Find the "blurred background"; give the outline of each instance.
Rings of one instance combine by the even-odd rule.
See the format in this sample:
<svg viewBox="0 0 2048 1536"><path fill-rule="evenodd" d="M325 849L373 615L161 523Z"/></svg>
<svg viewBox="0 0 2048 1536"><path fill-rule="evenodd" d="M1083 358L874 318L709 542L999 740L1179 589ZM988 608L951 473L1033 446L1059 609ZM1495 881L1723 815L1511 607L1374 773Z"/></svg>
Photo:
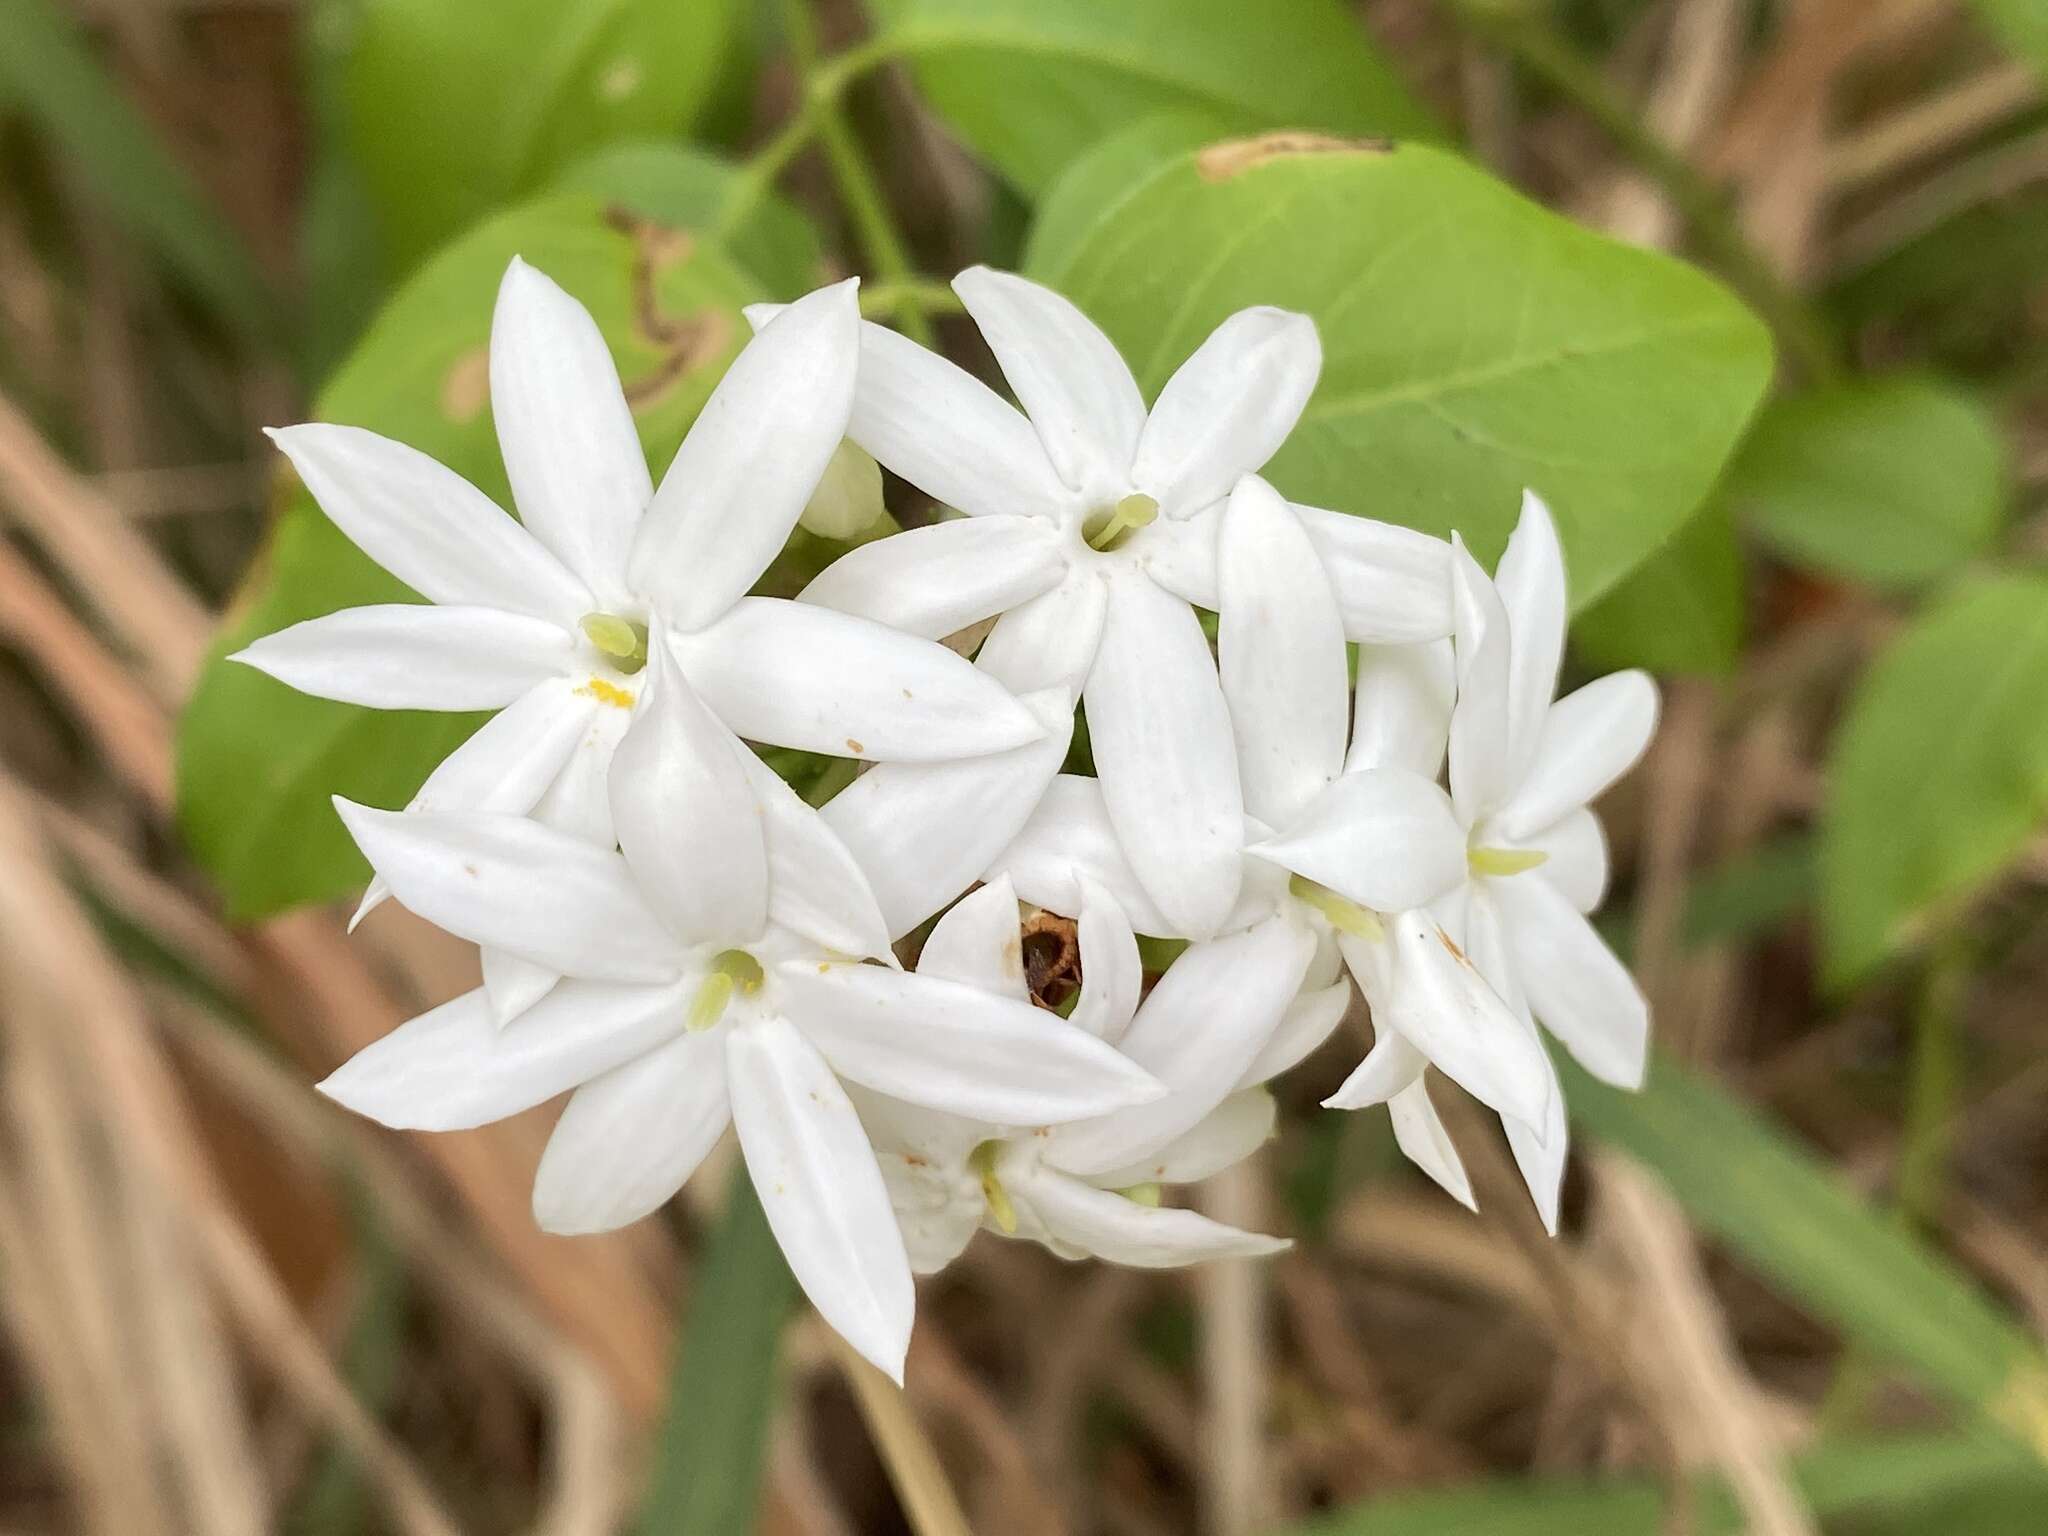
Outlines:
<svg viewBox="0 0 2048 1536"><path fill-rule="evenodd" d="M2048 0L885 0L83 0L0 0L0 1533L164 1533L1032 1533L2030 1533L2048 1526L2048 577ZM341 921L363 874L323 807L331 790L394 806L474 720L409 720L402 752L346 716L213 663L224 641L383 590L290 480L258 429L317 416L391 430L503 494L489 432L481 327L506 256L523 249L591 305L615 342L657 469L745 334L735 306L860 271L874 313L993 374L933 278L1059 242L1052 220L1118 188L1119 138L1165 110L1221 128L1433 136L1577 224L1716 270L1771 326L1780 389L1744 426L1747 399L1626 574L1577 623L1573 669L1650 664L1666 683L1666 721L1649 759L1604 805L1620 881L1605 921L1653 998L1660 1057L1641 1096L1570 1079L1576 1149L1561 1240L1544 1237L1491 1122L1438 1082L1484 1212L1468 1215L1401 1163L1382 1115L1314 1111L1355 1058L1364 1022L1282 1084L1282 1135L1207 1208L1299 1239L1276 1263L1160 1275L1078 1265L986 1236L922 1294L907 1397L843 1362L712 1165L664 1217L598 1240L537 1233L527 1193L552 1110L459 1136L394 1137L330 1111L309 1084L412 1012L474 983L474 954L387 906L351 940ZM1662 428L1563 372L1562 411L1653 442ZM770 583L790 592L845 545L831 526L798 533ZM819 793L830 768L782 764ZM895 517L929 515L891 481Z"/></svg>

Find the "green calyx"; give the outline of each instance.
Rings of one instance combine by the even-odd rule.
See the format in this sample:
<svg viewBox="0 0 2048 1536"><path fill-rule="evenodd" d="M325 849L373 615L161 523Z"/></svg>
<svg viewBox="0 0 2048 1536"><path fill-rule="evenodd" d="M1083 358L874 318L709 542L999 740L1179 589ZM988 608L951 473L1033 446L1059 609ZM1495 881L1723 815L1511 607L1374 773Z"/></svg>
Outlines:
<svg viewBox="0 0 2048 1536"><path fill-rule="evenodd" d="M758 961L744 950L730 949L715 956L708 973L700 984L691 1002L685 1021L687 1031L698 1033L708 1030L718 1023L736 991L746 995L758 991L763 983L765 974Z"/></svg>
<svg viewBox="0 0 2048 1536"><path fill-rule="evenodd" d="M578 623L581 630L595 647L612 660L618 671L630 675L644 669L648 655L648 628L646 624L601 611L585 614Z"/></svg>
<svg viewBox="0 0 2048 1536"><path fill-rule="evenodd" d="M1159 510L1156 499L1142 493L1133 493L1122 497L1109 511L1093 514L1083 526L1083 534L1090 547L1100 552L1109 552L1122 546L1132 534L1155 521Z"/></svg>
<svg viewBox="0 0 2048 1536"><path fill-rule="evenodd" d="M1544 851L1485 847L1476 847L1468 850L1468 866L1474 874L1486 876L1509 876L1533 869L1547 862L1549 855Z"/></svg>
<svg viewBox="0 0 2048 1536"><path fill-rule="evenodd" d="M1288 887L1290 894L1313 908L1329 921L1338 931L1375 942L1384 938L1384 930L1378 918L1372 911L1296 873L1290 877Z"/></svg>
<svg viewBox="0 0 2048 1536"><path fill-rule="evenodd" d="M996 1163L1004 1148L1003 1141L992 1139L977 1145L969 1155L968 1165L977 1174L990 1215L1004 1234L1014 1235L1018 1224L1015 1210L996 1172Z"/></svg>

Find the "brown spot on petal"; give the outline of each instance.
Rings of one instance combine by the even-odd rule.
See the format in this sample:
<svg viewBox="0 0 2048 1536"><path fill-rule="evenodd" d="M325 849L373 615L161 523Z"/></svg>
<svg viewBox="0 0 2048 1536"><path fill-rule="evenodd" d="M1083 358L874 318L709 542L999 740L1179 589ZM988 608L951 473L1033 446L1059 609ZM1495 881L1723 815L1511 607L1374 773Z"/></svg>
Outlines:
<svg viewBox="0 0 2048 1536"><path fill-rule="evenodd" d="M863 753L865 749L861 742L852 738L846 738L845 745L851 753L857 756Z"/></svg>
<svg viewBox="0 0 2048 1536"><path fill-rule="evenodd" d="M1466 955L1451 937L1440 926L1436 931L1440 942L1447 951L1461 964L1470 965Z"/></svg>
<svg viewBox="0 0 2048 1536"><path fill-rule="evenodd" d="M443 377L439 394L439 405L443 414L451 423L462 425L474 420L484 408L489 398L488 346L480 345L458 357Z"/></svg>
<svg viewBox="0 0 2048 1536"><path fill-rule="evenodd" d="M1380 156L1394 152L1394 141L1382 138L1341 138L1312 132L1289 130L1209 145L1197 153L1195 163L1199 176L1212 183L1228 180L1275 159L1305 155L1335 154Z"/></svg>

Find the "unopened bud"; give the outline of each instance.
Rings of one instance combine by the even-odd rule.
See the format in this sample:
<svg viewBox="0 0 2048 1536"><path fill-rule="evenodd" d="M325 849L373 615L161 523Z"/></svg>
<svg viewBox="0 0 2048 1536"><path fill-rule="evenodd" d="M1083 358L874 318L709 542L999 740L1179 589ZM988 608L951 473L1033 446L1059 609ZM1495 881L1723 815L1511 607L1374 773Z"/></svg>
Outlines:
<svg viewBox="0 0 2048 1536"><path fill-rule="evenodd" d="M881 470L873 458L850 439L843 440L836 449L819 484L798 520L803 528L816 535L833 540L849 540L873 526L884 514Z"/></svg>

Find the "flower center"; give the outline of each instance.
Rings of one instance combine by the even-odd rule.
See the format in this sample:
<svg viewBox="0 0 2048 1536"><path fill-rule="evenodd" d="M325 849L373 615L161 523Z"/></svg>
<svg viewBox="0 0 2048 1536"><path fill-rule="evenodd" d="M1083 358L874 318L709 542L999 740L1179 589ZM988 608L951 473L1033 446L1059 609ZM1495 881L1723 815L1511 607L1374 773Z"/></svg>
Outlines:
<svg viewBox="0 0 2048 1536"><path fill-rule="evenodd" d="M1313 908L1328 920L1335 929L1376 943L1384 938L1384 930L1376 915L1372 911L1297 873L1289 878L1288 888L1291 895Z"/></svg>
<svg viewBox="0 0 2048 1536"><path fill-rule="evenodd" d="M978 1144L969 1155L968 1165L978 1176L988 1210L1001 1230L1007 1235L1015 1233L1018 1226L1016 1212L997 1174L996 1165L1005 1145L1000 1139L992 1139Z"/></svg>
<svg viewBox="0 0 2048 1536"><path fill-rule="evenodd" d="M1151 524L1157 518L1159 509L1156 499L1142 493L1133 493L1123 497L1111 507L1092 513L1082 525L1082 535L1091 548L1106 553L1122 547L1135 532Z"/></svg>
<svg viewBox="0 0 2048 1536"><path fill-rule="evenodd" d="M614 614L598 611L585 614L578 624L586 637L598 650L610 658L619 672L626 675L637 673L645 667L648 654L648 625Z"/></svg>
<svg viewBox="0 0 2048 1536"><path fill-rule="evenodd" d="M765 973L758 960L744 950L728 949L717 954L693 998L685 1020L686 1030L699 1034L715 1026L722 1017L736 990L744 994L756 993L764 983Z"/></svg>
<svg viewBox="0 0 2048 1536"><path fill-rule="evenodd" d="M1485 876L1510 876L1538 867L1546 862L1549 856L1545 851L1489 847L1474 847L1468 850L1468 865L1473 874Z"/></svg>

